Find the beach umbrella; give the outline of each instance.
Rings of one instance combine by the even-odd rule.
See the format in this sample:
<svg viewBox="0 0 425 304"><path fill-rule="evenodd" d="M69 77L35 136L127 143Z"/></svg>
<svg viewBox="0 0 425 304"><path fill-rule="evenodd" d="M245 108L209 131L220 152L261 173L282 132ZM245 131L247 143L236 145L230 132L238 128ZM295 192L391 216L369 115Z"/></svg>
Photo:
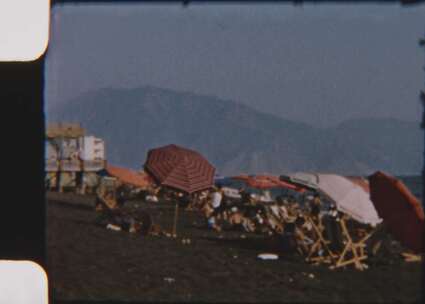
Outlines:
<svg viewBox="0 0 425 304"><path fill-rule="evenodd" d="M281 188L290 189L299 192L303 192L304 189L291 183L280 180L279 177L270 175L260 175L254 176L242 175L233 177L233 179L245 181L246 185L252 188L265 190L263 189Z"/></svg>
<svg viewBox="0 0 425 304"><path fill-rule="evenodd" d="M317 174L317 183L318 189L334 202L338 210L349 215L360 223L376 225L383 221L379 216L369 196L369 193L363 188L357 184L342 176L333 174Z"/></svg>
<svg viewBox="0 0 425 304"><path fill-rule="evenodd" d="M172 144L149 150L144 167L146 171L156 180L158 184L171 187L185 192L189 194L210 188L214 185L214 179L215 169L202 155L195 151Z"/></svg>
<svg viewBox="0 0 425 304"><path fill-rule="evenodd" d="M142 188L146 188L152 185L153 181L151 177L147 174L145 172L141 173L126 168L114 166L108 164L106 168L106 173L111 176L115 177L122 182L126 184L132 185L136 187Z"/></svg>
<svg viewBox="0 0 425 304"><path fill-rule="evenodd" d="M288 176L284 176L284 175L280 176L281 181L282 180L291 182L297 185L302 185L300 186L306 187L312 190L317 190L318 188L318 178L317 174L311 173L301 172L298 172L290 174Z"/></svg>
<svg viewBox="0 0 425 304"><path fill-rule="evenodd" d="M361 187L361 188L368 193L370 193L370 188L368 180L362 177L356 176L349 176L345 178L349 179L352 182L356 184Z"/></svg>
<svg viewBox="0 0 425 304"><path fill-rule="evenodd" d="M370 196L379 214L383 219L384 223L391 234L405 246L416 252L424 252L424 212L419 201L408 189L403 182L393 177L382 172L378 171L369 177L370 189Z"/></svg>

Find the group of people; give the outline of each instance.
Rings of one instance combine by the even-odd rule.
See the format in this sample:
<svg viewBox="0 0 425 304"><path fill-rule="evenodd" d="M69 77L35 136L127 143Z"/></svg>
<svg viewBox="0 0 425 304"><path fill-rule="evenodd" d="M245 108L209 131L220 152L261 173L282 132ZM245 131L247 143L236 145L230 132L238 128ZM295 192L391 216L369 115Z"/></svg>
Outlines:
<svg viewBox="0 0 425 304"><path fill-rule="evenodd" d="M293 196L280 196L266 203L261 201L250 193L247 189L242 188L237 191L238 197L227 195L226 188L217 184L213 189L191 194L163 187L156 187L143 191L143 197L146 201L154 203L161 201L169 201L178 202L178 204L187 210L198 210L205 216L208 227L217 231L232 229L238 229L248 232L256 232L270 234L283 234L294 233L294 225L304 224L302 218L307 206L310 214L315 215L321 212L322 206L319 194L307 197L306 202L297 201ZM123 185L119 185L113 190L109 190L103 193L99 192L96 204L96 210L102 215L116 213L114 210L121 209L123 202L130 198L130 191Z"/></svg>
<svg viewBox="0 0 425 304"><path fill-rule="evenodd" d="M217 187L211 194L210 199L205 205L204 211L209 227L218 231L224 228L241 228L247 232L256 232L278 237L285 251L297 251L302 255L307 256L313 251L315 246L321 246L318 242L319 238L326 238L329 242L329 246L334 250L340 250L343 245L341 228L339 222L343 215L332 202L328 201L316 191L297 200L292 196L279 196L271 201L263 202L252 196L244 189L239 190L240 199L228 199L221 187ZM321 250L317 250L319 255L322 254ZM346 223L356 223L350 220Z"/></svg>
<svg viewBox="0 0 425 304"><path fill-rule="evenodd" d="M125 204L133 197L133 187L113 179L110 184L100 184L96 191L95 212L97 213L96 222L99 225L116 230L123 230L132 233L140 232L147 233L152 223L150 216L141 210L134 210L129 204Z"/></svg>
<svg viewBox="0 0 425 304"><path fill-rule="evenodd" d="M227 196L222 186L216 186L204 200L201 209L207 220L208 226L213 229L220 231L225 228L241 228L248 232L282 233L284 229L284 223L290 223L295 221L301 212L301 204L292 197L288 196L280 196L275 199L265 203L254 197L244 188L239 189L238 193L239 198L231 197ZM321 209L321 201L319 195L315 194L313 197L309 197L308 204L311 209Z"/></svg>

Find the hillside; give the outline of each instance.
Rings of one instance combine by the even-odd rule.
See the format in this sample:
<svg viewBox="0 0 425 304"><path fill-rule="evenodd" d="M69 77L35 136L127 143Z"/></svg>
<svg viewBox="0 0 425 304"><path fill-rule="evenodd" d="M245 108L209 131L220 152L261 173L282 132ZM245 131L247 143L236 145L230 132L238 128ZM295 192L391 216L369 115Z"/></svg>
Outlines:
<svg viewBox="0 0 425 304"><path fill-rule="evenodd" d="M334 128L326 129L317 129L305 124L289 121L273 115L262 113L241 104L212 97L151 87L141 87L136 89L105 89L89 92L48 113L48 121L79 121L90 133L106 139L108 160L112 163L128 167L139 168L144 162L148 149L170 143L174 143L198 150L208 158L217 167L220 174L257 173L266 172L278 174L284 172L301 170L334 172L346 174L367 174L377 169L382 169L395 174L419 173L421 166L421 158L422 138L419 124L388 119L367 119L348 121Z"/></svg>

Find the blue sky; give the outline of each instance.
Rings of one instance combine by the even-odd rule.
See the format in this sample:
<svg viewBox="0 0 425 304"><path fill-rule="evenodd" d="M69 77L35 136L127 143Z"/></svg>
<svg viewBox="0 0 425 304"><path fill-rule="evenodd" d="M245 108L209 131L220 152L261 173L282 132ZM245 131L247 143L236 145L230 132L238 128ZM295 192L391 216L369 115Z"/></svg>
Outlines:
<svg viewBox="0 0 425 304"><path fill-rule="evenodd" d="M46 91L47 111L88 91L106 87L128 88L149 85L215 96L243 103L262 111L292 120L305 122L322 127L330 126L349 119L365 117L388 117L420 122L422 110L418 98L418 91L424 88L424 51L418 47L418 39L425 34L425 6L402 7L398 5L333 5L329 4L296 6L280 4L246 5L191 5L187 8L177 5L68 5L58 6L53 10L50 44L47 58L46 79Z"/></svg>

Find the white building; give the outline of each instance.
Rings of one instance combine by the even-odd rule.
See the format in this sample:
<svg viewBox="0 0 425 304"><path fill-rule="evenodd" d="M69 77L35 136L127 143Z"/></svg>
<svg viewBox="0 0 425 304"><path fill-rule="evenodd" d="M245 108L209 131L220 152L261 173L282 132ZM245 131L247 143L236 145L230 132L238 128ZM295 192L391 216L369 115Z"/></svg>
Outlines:
<svg viewBox="0 0 425 304"><path fill-rule="evenodd" d="M84 161L105 160L105 147L104 140L101 139L94 136L84 136L79 138L80 156L79 154L80 159Z"/></svg>

